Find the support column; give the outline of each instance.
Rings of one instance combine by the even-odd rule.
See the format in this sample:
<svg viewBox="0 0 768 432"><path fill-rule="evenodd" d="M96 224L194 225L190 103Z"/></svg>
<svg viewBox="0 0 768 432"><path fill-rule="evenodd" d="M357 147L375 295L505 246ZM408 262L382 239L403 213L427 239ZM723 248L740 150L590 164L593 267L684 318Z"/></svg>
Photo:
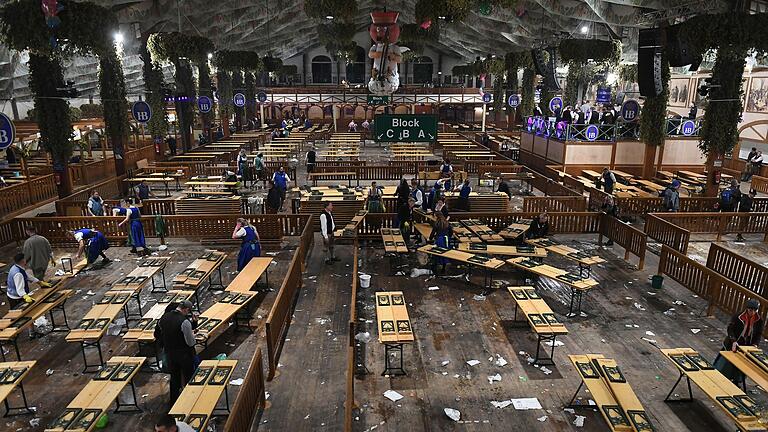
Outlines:
<svg viewBox="0 0 768 432"><path fill-rule="evenodd" d="M485 132L486 130L486 120L487 108L487 104L484 103L483 105L482 116L482 132Z"/></svg>

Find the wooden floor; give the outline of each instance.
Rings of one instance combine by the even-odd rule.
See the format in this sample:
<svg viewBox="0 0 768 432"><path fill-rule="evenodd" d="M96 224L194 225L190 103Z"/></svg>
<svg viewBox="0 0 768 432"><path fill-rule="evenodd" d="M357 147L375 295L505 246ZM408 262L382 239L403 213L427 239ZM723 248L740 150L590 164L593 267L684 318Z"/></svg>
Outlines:
<svg viewBox="0 0 768 432"><path fill-rule="evenodd" d="M729 431L733 425L695 388L693 403L667 404L662 401L678 377L676 369L658 352L658 347L692 346L713 360L724 336L725 317L703 318L704 302L673 282L666 281L662 290L652 290L648 279L657 265L657 256L650 255L643 272L621 260L623 249L596 248L593 236L559 237L577 248L595 250L609 261L592 269L601 286L589 294L584 305L586 317L566 318L568 296L561 285L541 278L534 283L570 331L555 352L555 364L548 375L526 362L526 353L534 354L536 340L528 328L513 325L513 303L505 290L497 290L484 299L476 297L483 290L460 279L434 279L391 276L388 262L383 258L380 244L361 248L361 270L372 275L372 288L359 291L358 303L361 331L370 331L373 341L362 346L363 363L368 372L357 379L354 431L450 431L454 430L595 431L607 430L603 419L589 407L575 412L586 417L583 428L572 425L576 416L563 410L579 384L578 375L566 358L569 353L601 353L616 359L659 430L680 431ZM317 284L310 283L299 300L296 313L281 359L281 374L269 386L272 402L261 423L260 430L342 430L345 359L340 334L347 319L348 269L344 266L319 274ZM383 347L376 341L375 314L372 295L378 290L404 290L417 342L405 348L407 377L387 378L380 375L383 368ZM497 410L489 402L536 396L545 409L516 412L512 406ZM768 246L752 242L740 247L761 262L768 260ZM513 285L524 282L516 272L504 271L498 278ZM749 384L749 394L764 406L768 400L764 392ZM442 412L447 407L461 411L461 423L455 423ZM391 388L405 397L393 403L382 395ZM545 261L556 266L575 268L566 261L551 256ZM408 267L425 267L424 257L412 256ZM308 271L310 275L320 264L317 246ZM502 381L490 384L487 377L499 373ZM501 355L509 363L502 367L494 364ZM692 250L707 250L708 244L696 244ZM582 393L581 403L588 405L589 393ZM480 360L478 366L468 366L468 360ZM459 274L463 271L449 267L450 274Z"/></svg>

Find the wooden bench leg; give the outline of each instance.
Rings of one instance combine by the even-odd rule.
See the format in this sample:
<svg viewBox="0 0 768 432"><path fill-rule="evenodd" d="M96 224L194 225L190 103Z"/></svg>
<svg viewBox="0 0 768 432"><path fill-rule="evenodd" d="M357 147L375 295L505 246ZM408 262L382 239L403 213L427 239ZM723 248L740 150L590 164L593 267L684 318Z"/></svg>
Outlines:
<svg viewBox="0 0 768 432"><path fill-rule="evenodd" d="M133 398L133 403L124 403L120 401L120 395L118 394L115 400L116 407L114 413L127 412L140 412L142 411L138 405L138 401L136 396L135 387L133 379L129 383ZM124 407L132 407L128 409L121 409Z"/></svg>
<svg viewBox="0 0 768 432"><path fill-rule="evenodd" d="M35 412L29 408L28 403L23 385L21 381L17 387L19 390L22 397L23 402L23 406L15 407L11 407L6 397L4 401L5 411L4 417L8 417L12 416L28 414L35 414ZM11 411L19 411L12 414Z"/></svg>
<svg viewBox="0 0 768 432"><path fill-rule="evenodd" d="M541 365L545 364L544 361L548 365L553 365L555 364L553 360L556 337L556 334L547 335L537 334L537 349L535 358L534 363L536 365ZM551 348L549 357L540 356L541 344L548 341L553 343Z"/></svg>
<svg viewBox="0 0 768 432"><path fill-rule="evenodd" d="M100 339L93 342L85 341L81 341L81 350L84 362L84 366L83 373L95 372L103 366L104 362L102 353L101 348ZM87 348L92 348L97 350L99 358L99 364L88 364L86 352ZM98 368L92 372L90 369L93 368Z"/></svg>
<svg viewBox="0 0 768 432"><path fill-rule="evenodd" d="M388 375L391 376L402 376L406 375L403 365L403 343L385 343L385 368L381 375L384 376ZM399 358L399 366L395 367L392 363L390 353L397 353Z"/></svg>

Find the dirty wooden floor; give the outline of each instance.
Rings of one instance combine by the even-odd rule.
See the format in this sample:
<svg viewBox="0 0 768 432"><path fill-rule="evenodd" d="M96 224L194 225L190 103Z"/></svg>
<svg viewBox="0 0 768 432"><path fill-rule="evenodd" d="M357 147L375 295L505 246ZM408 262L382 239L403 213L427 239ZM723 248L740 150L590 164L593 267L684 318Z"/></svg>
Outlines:
<svg viewBox="0 0 768 432"><path fill-rule="evenodd" d="M79 345L64 341L65 333L51 333L43 337L31 340L25 335L18 339L23 360L37 360L37 364L23 382L30 406L36 407L36 415L22 415L0 419L0 431L41 431L59 414L92 377L92 373L82 374L83 361ZM70 327L74 327L112 283L135 268L137 260L123 247L112 247L105 253L114 261L102 270L90 271L69 281L69 286L77 293L66 302L66 310ZM136 391L142 413L109 413L110 423L106 430L131 432L152 430L157 415L168 410L168 374L141 372L135 377ZM254 301L252 324L257 329L254 334L229 330L217 338L201 355L201 359L209 359L221 353L240 361L231 379L243 378L258 344L266 352L266 346L263 342L263 326L276 291L270 291L259 295ZM172 238L166 251L158 252L159 256L171 256L165 275L169 286L174 276L195 259L203 250L212 246ZM292 257L295 244L286 243L274 258L278 261L269 268L270 288L277 290L284 276L286 266ZM102 339L102 349L105 360L117 355L137 355L136 344L123 342L122 337L108 334ZM237 247L228 246L218 248L229 254L222 267L224 286L232 280L236 266ZM148 287L140 294L144 312L153 305L163 294L151 294ZM214 303L217 292L202 288L201 293L201 309L205 310ZM0 261L9 262L16 249L8 247L0 251ZM222 430L226 417L215 417L211 423L213 430ZM240 387L230 385L230 403L234 402ZM0 314L4 315L9 308L4 300L0 306ZM122 400L131 400L130 389L122 393ZM14 395L11 399L12 406L20 404L21 398ZM92 363L97 358L95 351L89 351L89 359ZM9 352L7 344L4 348L10 360L15 360L15 355ZM71 250L56 250L54 254L71 253ZM39 426L32 427L30 422L39 422ZM137 307L131 302L132 312ZM54 271L49 269L49 277ZM115 333L121 329L114 327Z"/></svg>
<svg viewBox="0 0 768 432"><path fill-rule="evenodd" d="M536 339L527 326L516 327L512 323L514 306L506 290L497 290L484 299L475 297L482 289L458 279L435 279L389 276L389 265L383 260L381 247L363 250L361 270L373 275L371 288L360 292L358 305L364 329L371 332L372 341L362 346L367 373L356 381L356 401L359 407L354 420L354 431L445 431L460 430L483 431L497 430L542 431L601 431L607 429L602 417L591 409L578 409L575 414L586 416L583 428L572 425L576 416L563 410L579 385L579 376L567 358L568 354L599 353L616 359L658 429L666 431L727 431L735 429L723 413L694 385L694 403L668 404L662 401L678 378L678 371L658 352L658 347L694 347L712 361L724 336L727 316L703 317L705 302L672 281L666 280L662 290L652 290L648 279L657 267L658 257L649 253L644 272L623 262L623 249L618 247L597 249L592 236L561 236L564 240L581 249L594 250L609 261L592 269L601 286L589 293L584 304L585 317L566 318L568 294L562 286L547 279L537 279L534 284L570 332L555 350L555 364L548 375L526 361L527 354L536 352ZM376 290L404 290L417 342L405 348L406 377L382 377L384 349L377 341L373 295ZM511 406L501 409L494 408L489 402L536 396L544 410L517 411ZM760 262L768 261L768 245L752 241L742 245L726 244ZM515 285L525 283L520 274L507 268L496 277ZM764 406L768 400L764 392L751 383L748 393ZM551 254L544 262L575 270L575 266ZM461 411L461 423L455 423L443 413L444 407ZM382 394L391 388L405 396L396 403L386 399ZM705 256L710 243L692 244L693 253ZM425 257L412 255L408 268L415 266L417 258L425 268ZM490 384L487 376L501 374L501 381ZM494 365L499 355L509 363L502 367ZM581 390L582 404L588 404L589 394ZM460 274L461 270L449 266L449 274ZM466 362L475 359L481 363L471 368ZM438 285L439 290L427 290ZM697 335L691 329L701 329Z"/></svg>

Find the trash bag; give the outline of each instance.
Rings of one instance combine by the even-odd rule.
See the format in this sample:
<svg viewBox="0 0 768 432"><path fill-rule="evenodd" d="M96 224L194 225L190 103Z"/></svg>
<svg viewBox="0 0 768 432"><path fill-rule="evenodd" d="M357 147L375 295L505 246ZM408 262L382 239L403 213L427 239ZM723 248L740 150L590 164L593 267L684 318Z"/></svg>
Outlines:
<svg viewBox="0 0 768 432"><path fill-rule="evenodd" d="M106 427L108 425L109 421L108 415L105 413L98 419L95 425L96 430L97 429L102 429Z"/></svg>

